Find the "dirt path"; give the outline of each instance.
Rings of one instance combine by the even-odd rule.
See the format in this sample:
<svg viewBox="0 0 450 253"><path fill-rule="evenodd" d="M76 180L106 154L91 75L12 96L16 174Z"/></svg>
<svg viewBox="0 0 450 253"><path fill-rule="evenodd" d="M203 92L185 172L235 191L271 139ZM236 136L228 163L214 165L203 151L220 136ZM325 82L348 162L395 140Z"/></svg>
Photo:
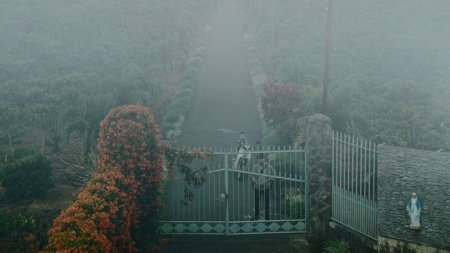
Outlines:
<svg viewBox="0 0 450 253"><path fill-rule="evenodd" d="M206 52L202 69L200 73L200 80L195 92L192 108L182 129L182 133L178 140L178 144L190 147L208 147L227 148L235 146L240 130L247 133L248 141L252 144L261 139L261 129L259 116L256 107L257 102L252 90L251 81L248 70L243 32L243 21L239 14L237 6L231 1L223 1L219 6L219 10L212 23L209 46Z"/></svg>

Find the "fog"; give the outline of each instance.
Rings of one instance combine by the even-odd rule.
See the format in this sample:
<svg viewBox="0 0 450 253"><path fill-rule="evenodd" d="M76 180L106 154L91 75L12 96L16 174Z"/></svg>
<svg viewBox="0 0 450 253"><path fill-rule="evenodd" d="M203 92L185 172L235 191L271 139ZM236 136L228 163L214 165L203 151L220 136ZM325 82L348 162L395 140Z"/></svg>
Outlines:
<svg viewBox="0 0 450 253"><path fill-rule="evenodd" d="M448 27L450 20L450 3L446 1L346 1L333 1L330 42L329 111L335 128L384 143L437 150L443 147L448 148L449 129L450 67L450 31ZM254 28L255 40L266 67L274 79L284 83L294 83L300 85L304 101L317 111L321 110L321 93L323 76L325 28L327 1L305 1L250 1L250 28Z"/></svg>
<svg viewBox="0 0 450 253"><path fill-rule="evenodd" d="M118 1L18 1L0 2L0 90L2 110L17 110L17 116L2 115L2 136L13 135L13 122L51 116L51 121L68 114L63 108L84 112L77 107L90 108L95 124L111 106L129 103L141 103L151 107L159 119L163 118L187 62L201 43L207 44L207 40L201 37L205 25L211 24L216 10L222 6L220 2L202 0L192 1L133 1L129 3ZM329 113L338 129L393 144L431 148L448 147L448 127L450 64L450 32L448 28L450 4L446 1L366 1L347 0L333 2L330 53ZM270 80L280 83L298 85L302 91L304 114L320 111L324 58L324 39L327 1L296 1L248 0L236 1L245 31L242 35L253 38L250 53L256 54Z"/></svg>
<svg viewBox="0 0 450 253"><path fill-rule="evenodd" d="M47 230L56 215L73 200L78 187L84 186L97 166L99 125L111 109L122 105L135 104L147 106L155 117L160 129L162 143L175 146L204 146L234 150L239 133L245 132L250 145L277 146L305 145L308 117L316 113L323 113L332 119L332 129L381 144L435 151L450 151L450 0L160 0L80 0L0 0L0 182L0 249L25 249L24 234L34 235L26 228L31 225L38 236L32 238L41 249L45 246ZM32 153L46 166L35 166L44 176L36 180L18 169ZM14 180L25 184L15 189L31 190L25 198L43 202L22 202L22 196L7 197L6 174L21 174L9 182L9 186L17 186ZM3 225L18 216L10 210L36 211L39 227L32 216L19 216L25 226ZM45 184L45 188L38 194L28 186ZM329 66L326 61L325 52L329 52ZM327 32L326 19L331 24ZM235 177L232 182L241 185Z"/></svg>

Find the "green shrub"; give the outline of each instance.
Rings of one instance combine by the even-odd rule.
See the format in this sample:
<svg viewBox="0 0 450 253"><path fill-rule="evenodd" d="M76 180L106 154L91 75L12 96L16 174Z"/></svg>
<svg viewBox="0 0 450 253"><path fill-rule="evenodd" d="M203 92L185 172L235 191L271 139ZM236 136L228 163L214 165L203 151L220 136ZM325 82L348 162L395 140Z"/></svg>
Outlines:
<svg viewBox="0 0 450 253"><path fill-rule="evenodd" d="M31 244L35 243L35 236L37 228L37 224L36 219L32 215L24 213L8 213L0 210L0 238L5 238L12 241L15 252L30 252L29 248ZM6 250L1 252L7 252Z"/></svg>
<svg viewBox="0 0 450 253"><path fill-rule="evenodd" d="M191 105L191 94L193 94L187 91L190 91L185 89L185 92L179 93L175 96L174 100L170 106L166 114L163 119L162 129L165 134L167 130L169 130L173 129L168 125L175 124L179 121L180 117L185 115Z"/></svg>
<svg viewBox="0 0 450 253"><path fill-rule="evenodd" d="M299 189L295 189L297 190L292 190L286 193L285 199L283 201L282 199L281 209L281 213L285 214L287 219L304 219L305 217L305 201L304 196Z"/></svg>
<svg viewBox="0 0 450 253"><path fill-rule="evenodd" d="M188 65L187 70L183 73L182 78L182 82L188 80L196 81L197 78L199 74L199 68L196 67L192 65Z"/></svg>
<svg viewBox="0 0 450 253"><path fill-rule="evenodd" d="M54 187L54 184L51 178L51 163L43 156L28 150L18 150L14 152L14 160L2 167L3 174L1 181L3 186L5 189L5 196L9 199L27 199L45 196L50 188Z"/></svg>
<svg viewBox="0 0 450 253"><path fill-rule="evenodd" d="M327 253L349 253L350 251L350 246L348 242L340 240L341 241L328 241L326 244L324 248L324 252Z"/></svg>
<svg viewBox="0 0 450 253"><path fill-rule="evenodd" d="M161 129L163 133L169 133L167 132L172 131L176 129L175 124L175 122L169 122L169 121L161 125Z"/></svg>
<svg viewBox="0 0 450 253"><path fill-rule="evenodd" d="M202 66L203 60L202 56L200 55L196 55L198 56L194 56L189 59L187 64L189 65L193 65L194 68L198 69Z"/></svg>
<svg viewBox="0 0 450 253"><path fill-rule="evenodd" d="M0 210L0 235L5 236L12 239L21 238L25 235L32 233L36 228L36 222L33 216L26 214L18 213L14 214L10 214Z"/></svg>
<svg viewBox="0 0 450 253"><path fill-rule="evenodd" d="M175 123L179 121L180 117L178 114L174 113L170 113L169 115L169 113L164 116L164 122L166 123L162 125L165 126L166 126L167 123L167 126L171 126L170 125ZM165 128L164 126L163 128Z"/></svg>
<svg viewBox="0 0 450 253"><path fill-rule="evenodd" d="M169 111L173 106L173 108L182 107L190 107L191 103L191 101L192 97L186 94L178 94L180 95L176 96L172 104L169 108Z"/></svg>
<svg viewBox="0 0 450 253"><path fill-rule="evenodd" d="M190 106L191 106L190 101L190 97L182 97L180 98L175 100L171 106L169 108L165 116L164 117L164 121L169 120L169 121L173 119L172 118L176 119L185 114Z"/></svg>
<svg viewBox="0 0 450 253"><path fill-rule="evenodd" d="M163 121L161 125L162 134L165 138L168 132L172 130L177 130L180 126L180 120L188 111L191 106L192 98L194 94L194 87L198 81L199 72L203 61L202 53L198 53L190 58L187 64L187 68L183 73L181 79L180 84L171 104L163 118Z"/></svg>
<svg viewBox="0 0 450 253"><path fill-rule="evenodd" d="M187 96L191 97L193 96L193 92L192 89L188 88L181 88L176 91L175 97L182 96Z"/></svg>
<svg viewBox="0 0 450 253"><path fill-rule="evenodd" d="M194 86L194 80L192 79L184 79L186 80L182 80L180 85L180 89L187 89L192 90Z"/></svg>

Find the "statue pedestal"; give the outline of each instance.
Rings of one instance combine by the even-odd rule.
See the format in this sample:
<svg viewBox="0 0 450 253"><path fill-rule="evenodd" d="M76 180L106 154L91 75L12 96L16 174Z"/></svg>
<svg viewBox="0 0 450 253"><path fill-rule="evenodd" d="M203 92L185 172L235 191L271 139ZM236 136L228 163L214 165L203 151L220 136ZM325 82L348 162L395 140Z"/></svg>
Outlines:
<svg viewBox="0 0 450 253"><path fill-rule="evenodd" d="M421 227L420 224L416 225L416 224L413 225L412 223L409 227L410 229L415 230L420 230Z"/></svg>

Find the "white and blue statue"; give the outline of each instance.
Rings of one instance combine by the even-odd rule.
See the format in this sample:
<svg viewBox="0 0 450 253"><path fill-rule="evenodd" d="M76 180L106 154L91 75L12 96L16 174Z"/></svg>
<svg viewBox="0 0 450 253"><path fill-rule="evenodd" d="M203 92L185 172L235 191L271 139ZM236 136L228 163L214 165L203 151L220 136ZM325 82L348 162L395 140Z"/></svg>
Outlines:
<svg viewBox="0 0 450 253"><path fill-rule="evenodd" d="M406 208L407 208L408 214L410 218L410 229L417 230L419 230L421 226L420 221L421 211L422 207L421 203L417 197L416 193L411 193L411 198Z"/></svg>

